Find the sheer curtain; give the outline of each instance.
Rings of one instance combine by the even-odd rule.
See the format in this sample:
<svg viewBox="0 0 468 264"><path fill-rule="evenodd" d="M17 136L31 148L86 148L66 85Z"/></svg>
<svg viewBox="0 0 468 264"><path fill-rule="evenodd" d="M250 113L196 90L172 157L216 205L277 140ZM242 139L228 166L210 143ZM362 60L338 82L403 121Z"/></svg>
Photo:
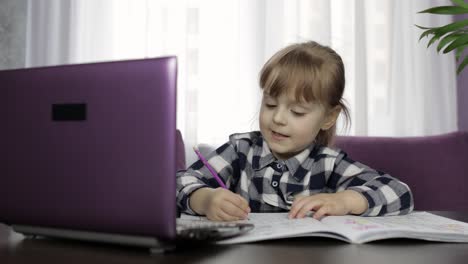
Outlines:
<svg viewBox="0 0 468 264"><path fill-rule="evenodd" d="M258 129L257 118L261 94L258 85L258 73L265 61L276 51L288 44L299 41L314 40L332 47L341 54L345 62L347 83L346 98L353 114L351 130L339 130L341 134L396 136L428 135L456 130L456 90L454 57L450 55L439 55L432 49L426 49L426 41L418 42L420 31L414 25L434 26L450 22L450 16L435 16L416 14L420 10L437 5L450 4L448 0L438 1L432 0L416 1L394 0L224 0L144 0L140 1L122 0L28 0L27 66L33 66L174 55L178 56L179 67L178 94L178 128L182 131L188 147L197 143L222 144L230 133Z"/></svg>

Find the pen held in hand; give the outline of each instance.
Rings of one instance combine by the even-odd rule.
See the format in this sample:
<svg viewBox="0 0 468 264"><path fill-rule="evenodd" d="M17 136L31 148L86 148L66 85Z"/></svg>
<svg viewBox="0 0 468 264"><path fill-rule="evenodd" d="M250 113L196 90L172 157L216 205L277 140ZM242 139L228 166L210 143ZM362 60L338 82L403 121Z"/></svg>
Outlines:
<svg viewBox="0 0 468 264"><path fill-rule="evenodd" d="M194 147L193 149L198 157L203 163L207 168L211 174L222 188L227 189L226 185L224 183L220 177L208 162L205 158L200 152L197 147Z"/></svg>

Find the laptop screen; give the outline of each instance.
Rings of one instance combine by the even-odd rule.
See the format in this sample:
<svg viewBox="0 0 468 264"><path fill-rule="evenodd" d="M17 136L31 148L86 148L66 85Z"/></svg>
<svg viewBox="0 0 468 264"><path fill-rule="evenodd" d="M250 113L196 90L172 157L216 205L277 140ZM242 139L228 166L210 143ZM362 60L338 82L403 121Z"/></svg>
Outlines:
<svg viewBox="0 0 468 264"><path fill-rule="evenodd" d="M1 147L0 222L13 224L149 236L165 239L175 238L175 220L176 216L175 191L176 93L177 63L175 57L158 58L69 65L0 71L0 112L2 116L2 128L0 132Z"/></svg>

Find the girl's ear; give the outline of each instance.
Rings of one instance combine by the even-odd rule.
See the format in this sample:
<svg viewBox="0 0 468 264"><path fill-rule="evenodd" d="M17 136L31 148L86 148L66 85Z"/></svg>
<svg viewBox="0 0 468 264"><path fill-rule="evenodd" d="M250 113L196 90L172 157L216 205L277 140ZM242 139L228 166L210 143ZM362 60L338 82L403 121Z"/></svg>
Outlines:
<svg viewBox="0 0 468 264"><path fill-rule="evenodd" d="M341 107L340 106L336 106L331 109L327 111L327 116L326 116L321 128L323 130L327 130L329 129L335 124L338 117L341 111Z"/></svg>

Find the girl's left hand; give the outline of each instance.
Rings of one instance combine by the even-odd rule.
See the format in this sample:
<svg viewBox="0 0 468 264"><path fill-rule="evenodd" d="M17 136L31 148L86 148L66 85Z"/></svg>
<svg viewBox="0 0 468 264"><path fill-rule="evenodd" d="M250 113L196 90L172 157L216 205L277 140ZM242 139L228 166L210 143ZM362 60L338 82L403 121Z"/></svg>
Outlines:
<svg viewBox="0 0 468 264"><path fill-rule="evenodd" d="M320 219L326 215L344 215L352 213L353 214L361 214L367 210L368 204L366 199L358 192L351 190L347 190L337 193L323 193L310 196L301 196L296 198L293 203L288 216L290 219L295 218L304 218L309 211L316 211L313 215L313 219Z"/></svg>

